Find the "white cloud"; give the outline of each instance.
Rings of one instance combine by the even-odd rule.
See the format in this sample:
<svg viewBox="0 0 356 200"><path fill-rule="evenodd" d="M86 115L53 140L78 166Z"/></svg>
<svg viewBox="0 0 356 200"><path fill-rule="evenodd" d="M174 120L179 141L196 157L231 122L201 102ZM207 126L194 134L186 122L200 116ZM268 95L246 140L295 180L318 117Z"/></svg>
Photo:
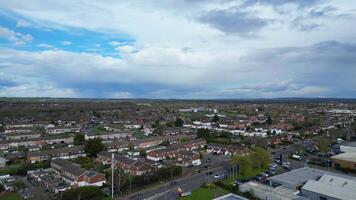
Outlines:
<svg viewBox="0 0 356 200"><path fill-rule="evenodd" d="M31 25L31 23L25 20L21 19L17 21L16 26L17 27L30 27Z"/></svg>
<svg viewBox="0 0 356 200"><path fill-rule="evenodd" d="M41 43L35 46L42 48L52 49L55 48L51 45L43 43Z"/></svg>
<svg viewBox="0 0 356 200"><path fill-rule="evenodd" d="M65 46L71 45L73 43L69 41L62 41L61 44Z"/></svg>
<svg viewBox="0 0 356 200"><path fill-rule="evenodd" d="M123 46L119 46L114 49L120 52L121 53L125 53L123 54L128 53L132 53L136 51L136 48L133 46L129 45L125 45Z"/></svg>
<svg viewBox="0 0 356 200"><path fill-rule="evenodd" d="M24 34L16 32L5 27L0 26L0 37L6 38L7 39L12 42L16 45L23 45L32 41L33 39L33 37L29 34Z"/></svg>
<svg viewBox="0 0 356 200"><path fill-rule="evenodd" d="M77 97L76 92L72 89L65 88L63 89L57 87L51 83L45 83L40 84L34 83L26 83L14 86L4 87L1 88L0 92L0 96L5 97Z"/></svg>
<svg viewBox="0 0 356 200"><path fill-rule="evenodd" d="M111 41L107 43L113 46L127 45L126 44L126 42L125 42Z"/></svg>

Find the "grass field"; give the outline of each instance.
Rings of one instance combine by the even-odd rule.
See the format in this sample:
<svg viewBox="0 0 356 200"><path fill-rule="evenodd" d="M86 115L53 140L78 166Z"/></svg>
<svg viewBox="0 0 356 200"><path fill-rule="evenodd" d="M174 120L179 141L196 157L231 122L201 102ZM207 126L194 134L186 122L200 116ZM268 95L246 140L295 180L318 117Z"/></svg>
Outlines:
<svg viewBox="0 0 356 200"><path fill-rule="evenodd" d="M210 200L217 197L225 195L229 193L231 193L230 192L226 190L219 187L216 187L212 188L200 188L196 190L192 191L192 195L190 196L179 198L182 200Z"/></svg>
<svg viewBox="0 0 356 200"><path fill-rule="evenodd" d="M22 200L22 197L16 193L10 192L0 195L0 199L3 200Z"/></svg>

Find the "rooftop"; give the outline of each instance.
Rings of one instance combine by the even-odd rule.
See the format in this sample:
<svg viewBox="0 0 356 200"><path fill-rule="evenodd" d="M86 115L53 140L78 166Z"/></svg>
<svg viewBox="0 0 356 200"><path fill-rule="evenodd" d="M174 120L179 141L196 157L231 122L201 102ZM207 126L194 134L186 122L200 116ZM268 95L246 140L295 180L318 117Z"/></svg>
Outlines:
<svg viewBox="0 0 356 200"><path fill-rule="evenodd" d="M322 176L319 180L310 180L302 187L302 191L305 190L310 191L328 196L336 199L351 200L355 199L356 193L356 180L346 178L337 176L329 175L327 174Z"/></svg>
<svg viewBox="0 0 356 200"><path fill-rule="evenodd" d="M245 198L232 193L226 195L213 199L214 200L249 200Z"/></svg>
<svg viewBox="0 0 356 200"><path fill-rule="evenodd" d="M331 157L331 159L334 159L347 161L356 162L356 152L345 152L347 153L342 153Z"/></svg>
<svg viewBox="0 0 356 200"><path fill-rule="evenodd" d="M303 184L307 181L311 179L315 180L326 174L343 177L350 177L350 176L345 175L323 170L307 167L303 167L291 171L268 178L268 180L281 182L285 184L297 186L299 186ZM351 178L356 179L352 177L351 177Z"/></svg>

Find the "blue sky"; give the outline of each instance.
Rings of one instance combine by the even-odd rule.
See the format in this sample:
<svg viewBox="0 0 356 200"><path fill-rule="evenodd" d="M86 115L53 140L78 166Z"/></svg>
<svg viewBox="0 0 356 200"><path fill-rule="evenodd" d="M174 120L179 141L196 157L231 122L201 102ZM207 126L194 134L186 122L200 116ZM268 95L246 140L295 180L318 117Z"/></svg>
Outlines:
<svg viewBox="0 0 356 200"><path fill-rule="evenodd" d="M13 97L82 97L105 98L182 98L186 99L237 98L312 97L337 97L356 98L356 26L356 2L345 0L293 0L289 1L275 0L195 0L145 1L141 0L123 1L22 1L0 1L0 96Z"/></svg>

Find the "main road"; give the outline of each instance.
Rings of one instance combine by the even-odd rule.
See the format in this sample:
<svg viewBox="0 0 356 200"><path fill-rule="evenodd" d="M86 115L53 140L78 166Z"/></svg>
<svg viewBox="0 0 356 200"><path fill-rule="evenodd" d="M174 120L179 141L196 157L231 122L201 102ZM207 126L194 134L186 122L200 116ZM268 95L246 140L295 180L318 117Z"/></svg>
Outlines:
<svg viewBox="0 0 356 200"><path fill-rule="evenodd" d="M124 199L141 200L145 199L149 200L160 199L165 200L172 199L176 199L178 198L176 190L179 186L184 192L189 192L200 187L204 183L206 183L214 181L214 175L223 173L228 176L229 169L228 162L222 162L197 174L193 175L188 175L184 177L163 183L152 188L145 189L122 197L117 198L120 199Z"/></svg>

